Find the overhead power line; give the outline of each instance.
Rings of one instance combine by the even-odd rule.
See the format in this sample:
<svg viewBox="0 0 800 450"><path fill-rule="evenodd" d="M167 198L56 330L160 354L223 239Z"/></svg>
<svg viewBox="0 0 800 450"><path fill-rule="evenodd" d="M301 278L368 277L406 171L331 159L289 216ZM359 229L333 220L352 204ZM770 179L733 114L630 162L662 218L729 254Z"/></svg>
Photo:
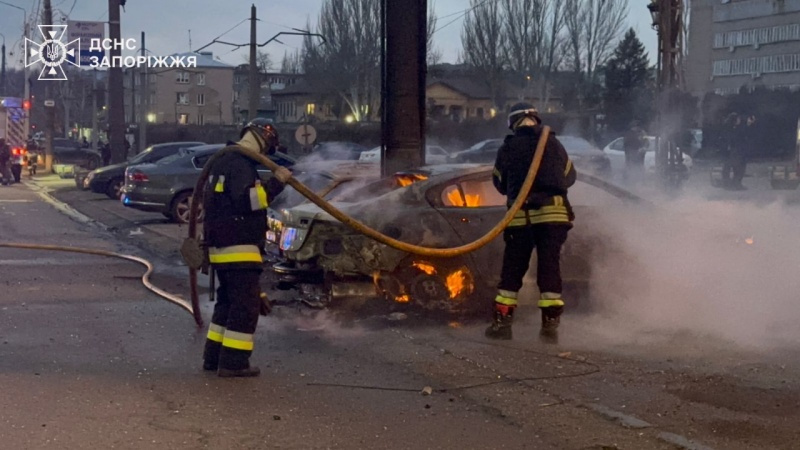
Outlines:
<svg viewBox="0 0 800 450"><path fill-rule="evenodd" d="M437 19L447 18L455 15L459 15L457 17L441 27L439 27L435 30L434 34L438 33L438 32L461 19L465 17L471 12L478 8L483 6L492 1L497 1L495 0L484 0L483 2L479 3L472 7L464 10L460 12L454 13Z"/></svg>

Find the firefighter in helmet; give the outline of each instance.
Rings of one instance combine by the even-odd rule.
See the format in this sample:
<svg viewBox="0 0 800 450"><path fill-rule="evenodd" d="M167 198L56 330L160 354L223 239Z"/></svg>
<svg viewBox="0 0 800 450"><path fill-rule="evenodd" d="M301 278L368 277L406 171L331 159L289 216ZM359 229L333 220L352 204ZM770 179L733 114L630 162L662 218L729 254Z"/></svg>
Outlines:
<svg viewBox="0 0 800 450"><path fill-rule="evenodd" d="M239 153L228 153L214 162L209 174L209 181L204 193L204 240L208 250L208 259L219 279L217 300L206 340L203 369L216 372L222 377L250 377L259 375L259 369L250 365L249 358L253 349L254 335L261 306L259 279L262 269L262 244L265 238L267 223L266 211L269 200L279 193L292 174L288 169L281 167L267 183L263 186L256 169L256 162ZM273 125L264 119L256 118L243 128L238 142L228 144L263 154L272 154L279 145L278 133Z"/></svg>
<svg viewBox="0 0 800 450"><path fill-rule="evenodd" d="M564 306L560 268L560 252L575 217L567 197L567 191L576 181L576 172L562 144L551 133L546 143L545 150L537 176L526 201L504 232L505 248L500 282L494 304L494 320L485 333L489 339L512 339L512 322L519 292L523 285L523 278L528 270L533 250L537 249L537 282L540 293L538 305L542 313L542 335L554 336ZM500 193L506 195L509 206L516 200L533 160L535 150L543 129L537 110L531 104L519 103L511 108L508 124L514 134L507 136L498 153L493 174L494 185Z"/></svg>

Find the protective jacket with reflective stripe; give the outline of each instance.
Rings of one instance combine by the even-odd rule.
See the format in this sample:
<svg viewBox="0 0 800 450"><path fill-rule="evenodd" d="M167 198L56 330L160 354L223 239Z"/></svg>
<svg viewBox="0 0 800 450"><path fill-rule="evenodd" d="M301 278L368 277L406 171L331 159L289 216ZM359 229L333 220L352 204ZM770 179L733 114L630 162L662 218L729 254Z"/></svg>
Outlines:
<svg viewBox="0 0 800 450"><path fill-rule="evenodd" d="M260 263L260 248L264 241L267 228L266 208L269 200L279 193L284 187L278 180L270 179L263 187L256 168L258 164L243 155L235 153L228 153L215 162L209 173L209 180L204 192L204 239L209 248L209 259L212 264L234 265Z"/></svg>
<svg viewBox="0 0 800 450"><path fill-rule="evenodd" d="M575 218L567 196L567 189L576 182L576 172L563 146L551 131L535 182L522 209L509 226L521 226L542 223L569 223ZM506 195L509 206L514 202L519 194L533 160L537 143L543 127L539 125L532 127L521 127L516 130L514 135L507 136L497 155L493 175L493 183L500 193Z"/></svg>

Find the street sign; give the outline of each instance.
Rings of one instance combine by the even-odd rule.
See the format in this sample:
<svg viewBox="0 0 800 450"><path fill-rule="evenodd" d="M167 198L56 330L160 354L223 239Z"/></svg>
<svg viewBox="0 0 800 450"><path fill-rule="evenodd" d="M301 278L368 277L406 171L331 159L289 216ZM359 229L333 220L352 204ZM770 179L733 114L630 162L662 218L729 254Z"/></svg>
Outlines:
<svg viewBox="0 0 800 450"><path fill-rule="evenodd" d="M296 131L295 136L297 142L305 146L311 145L315 142L317 137L317 133L314 127L310 125L304 124L299 127Z"/></svg>
<svg viewBox="0 0 800 450"><path fill-rule="evenodd" d="M44 106L47 107L54 107L55 105L55 101L53 100L45 100L44 102Z"/></svg>
<svg viewBox="0 0 800 450"><path fill-rule="evenodd" d="M101 61L105 55L105 51L101 49L99 50L91 51L91 40L96 39L103 40L105 36L105 22L79 21L68 21L68 40L80 39L79 47L80 51L80 55L79 66L89 66L92 62L91 58L94 57Z"/></svg>

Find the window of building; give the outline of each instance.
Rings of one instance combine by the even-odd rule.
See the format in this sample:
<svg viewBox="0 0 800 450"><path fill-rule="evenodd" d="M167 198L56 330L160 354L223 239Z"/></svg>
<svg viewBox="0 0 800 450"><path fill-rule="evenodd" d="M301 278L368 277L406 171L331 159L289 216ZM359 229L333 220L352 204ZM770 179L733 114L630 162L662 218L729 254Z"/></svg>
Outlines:
<svg viewBox="0 0 800 450"><path fill-rule="evenodd" d="M240 97L240 92L238 91L234 91L233 94L233 100L234 102L238 102Z"/></svg>
<svg viewBox="0 0 800 450"><path fill-rule="evenodd" d="M197 125L205 125L205 120L204 115L200 114L197 117L197 122L196 120Z"/></svg>
<svg viewBox="0 0 800 450"><path fill-rule="evenodd" d="M767 73L774 73L793 72L800 71L800 54L786 54L782 55L776 55L753 58L730 60L719 60L713 62L712 71L713 76L725 76L748 75L757 76Z"/></svg>
<svg viewBox="0 0 800 450"><path fill-rule="evenodd" d="M307 103L306 114L309 115L314 115L316 112L316 105L313 103L309 103L308 105Z"/></svg>
<svg viewBox="0 0 800 450"><path fill-rule="evenodd" d="M476 114L478 118L483 118L485 117L484 108L480 107L476 109Z"/></svg>
<svg viewBox="0 0 800 450"><path fill-rule="evenodd" d="M180 84L188 84L190 81L190 74L187 72L183 71L179 71L177 72L176 73L176 82Z"/></svg>
<svg viewBox="0 0 800 450"><path fill-rule="evenodd" d="M197 106L205 106L205 95L203 94L197 94Z"/></svg>
<svg viewBox="0 0 800 450"><path fill-rule="evenodd" d="M800 40L800 24L795 23L770 27L757 28L719 33L714 34L714 48L729 48L734 47L764 45L782 42L795 41Z"/></svg>
<svg viewBox="0 0 800 450"><path fill-rule="evenodd" d="M188 125L189 123L189 114L187 113L180 113L178 119L178 123L181 125Z"/></svg>
<svg viewBox="0 0 800 450"><path fill-rule="evenodd" d="M205 73L197 73L196 75L197 81L197 85L198 85L202 86L206 84L206 77Z"/></svg>
<svg viewBox="0 0 800 450"><path fill-rule="evenodd" d="M180 105L188 105L189 103L188 98L188 94L183 92L180 92L176 94L176 103Z"/></svg>

